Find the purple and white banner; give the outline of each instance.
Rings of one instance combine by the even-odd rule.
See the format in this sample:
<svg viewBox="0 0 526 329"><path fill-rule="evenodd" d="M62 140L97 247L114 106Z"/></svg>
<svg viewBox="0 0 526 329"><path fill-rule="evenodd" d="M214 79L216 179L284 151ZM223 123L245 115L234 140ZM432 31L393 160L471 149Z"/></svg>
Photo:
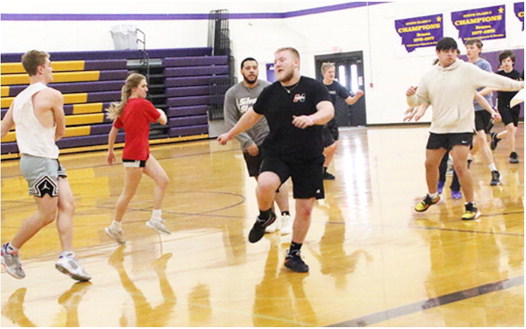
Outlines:
<svg viewBox="0 0 526 329"><path fill-rule="evenodd" d="M459 37L464 43L468 40L473 39L497 39L506 37L505 18L505 5L498 5L500 6L487 7L454 12L451 13L451 18L452 22L459 32Z"/></svg>
<svg viewBox="0 0 526 329"><path fill-rule="evenodd" d="M524 2L520 2L518 3L514 3L514 11L516 16L522 24L522 31L524 31Z"/></svg>
<svg viewBox="0 0 526 329"><path fill-rule="evenodd" d="M442 14L426 16L395 20L395 27L398 34L402 39L401 44L405 46L407 52L412 52L417 48L435 46L439 40L443 37L443 18Z"/></svg>

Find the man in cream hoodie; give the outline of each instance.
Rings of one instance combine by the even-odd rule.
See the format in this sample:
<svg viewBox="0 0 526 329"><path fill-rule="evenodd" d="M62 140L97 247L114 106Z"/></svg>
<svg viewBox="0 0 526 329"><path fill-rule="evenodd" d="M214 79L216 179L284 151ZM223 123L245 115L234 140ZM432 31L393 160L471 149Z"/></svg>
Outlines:
<svg viewBox="0 0 526 329"><path fill-rule="evenodd" d="M423 116L427 107L432 106L432 118L429 138L426 148L426 181L428 189L428 193L422 202L416 205L415 210L419 212L426 211L430 206L439 202L441 198L437 190L439 171L439 163L446 151L450 150L454 166L460 181L465 199L465 211L462 217L463 220L473 220L479 217L480 213L473 199L473 187L471 175L467 167L467 158L475 130L473 100L477 88L486 87L509 91L519 90L524 87L524 83L503 77L481 70L473 64L464 62L458 59L457 44L453 38L445 37L438 42L436 48L439 64L435 66L423 76L419 84L415 95L408 97L408 104L412 106L419 106L413 117L416 122Z"/></svg>

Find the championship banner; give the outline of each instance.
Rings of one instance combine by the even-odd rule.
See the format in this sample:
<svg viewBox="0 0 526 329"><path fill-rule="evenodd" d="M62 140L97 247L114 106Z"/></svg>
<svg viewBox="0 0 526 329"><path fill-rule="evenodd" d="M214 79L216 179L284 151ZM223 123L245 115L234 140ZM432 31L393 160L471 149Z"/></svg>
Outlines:
<svg viewBox="0 0 526 329"><path fill-rule="evenodd" d="M497 39L506 37L505 22L505 5L496 6L453 12L451 14L451 20L459 32L459 37L464 43L468 40L473 39Z"/></svg>
<svg viewBox="0 0 526 329"><path fill-rule="evenodd" d="M398 34L402 40L401 44L405 46L407 52L412 52L417 48L435 46L439 40L443 37L443 16L441 14L427 16L410 18L407 19L395 20L395 27Z"/></svg>
<svg viewBox="0 0 526 329"><path fill-rule="evenodd" d="M516 16L522 24L522 31L524 31L524 2L520 2L518 3L514 3L514 11Z"/></svg>

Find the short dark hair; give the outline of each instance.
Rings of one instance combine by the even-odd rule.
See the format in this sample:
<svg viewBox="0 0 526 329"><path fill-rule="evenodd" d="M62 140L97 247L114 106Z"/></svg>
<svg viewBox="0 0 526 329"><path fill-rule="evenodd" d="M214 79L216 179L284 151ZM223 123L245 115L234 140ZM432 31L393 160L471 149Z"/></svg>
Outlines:
<svg viewBox="0 0 526 329"><path fill-rule="evenodd" d="M251 57L248 57L242 60L240 68L243 69L244 65L245 62L250 61L256 61L254 62L258 63L257 60Z"/></svg>
<svg viewBox="0 0 526 329"><path fill-rule="evenodd" d="M449 37L445 37L441 39L437 42L436 49L437 51L448 50L458 50L458 46L456 41L453 38Z"/></svg>
<svg viewBox="0 0 526 329"><path fill-rule="evenodd" d="M512 62L515 63L515 56L513 52L514 51L509 50L505 50L499 54L499 63L502 63L503 60L509 57L510 59L511 57Z"/></svg>

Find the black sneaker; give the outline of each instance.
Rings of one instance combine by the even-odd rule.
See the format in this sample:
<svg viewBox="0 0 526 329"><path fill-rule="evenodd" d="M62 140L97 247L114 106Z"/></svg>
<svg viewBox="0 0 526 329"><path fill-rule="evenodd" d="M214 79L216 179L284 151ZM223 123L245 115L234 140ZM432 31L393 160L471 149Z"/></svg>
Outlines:
<svg viewBox="0 0 526 329"><path fill-rule="evenodd" d="M304 273L308 272L309 271L309 267L302 259L299 251L297 251L292 254L288 253L285 259L284 265L288 268L295 272Z"/></svg>
<svg viewBox="0 0 526 329"><path fill-rule="evenodd" d="M272 224L276 220L276 216L274 212L271 212L271 213L268 219L263 220L258 217L252 228L249 233L249 242L254 243L260 240L264 235L265 231L265 227L266 227Z"/></svg>
<svg viewBox="0 0 526 329"><path fill-rule="evenodd" d="M331 174L328 172L324 172L323 175L323 179L326 180L335 180L335 176Z"/></svg>
<svg viewBox="0 0 526 329"><path fill-rule="evenodd" d="M516 152L511 152L510 156L509 157L509 162L515 164L519 163L518 156Z"/></svg>
<svg viewBox="0 0 526 329"><path fill-rule="evenodd" d="M496 186L500 184L500 173L497 171L495 170L491 172L491 176L492 176L490 184L492 186Z"/></svg>
<svg viewBox="0 0 526 329"><path fill-rule="evenodd" d="M501 139L497 138L497 133L493 132L492 134L491 132L491 140L490 144L491 150L495 150L497 146L498 142L500 142Z"/></svg>

